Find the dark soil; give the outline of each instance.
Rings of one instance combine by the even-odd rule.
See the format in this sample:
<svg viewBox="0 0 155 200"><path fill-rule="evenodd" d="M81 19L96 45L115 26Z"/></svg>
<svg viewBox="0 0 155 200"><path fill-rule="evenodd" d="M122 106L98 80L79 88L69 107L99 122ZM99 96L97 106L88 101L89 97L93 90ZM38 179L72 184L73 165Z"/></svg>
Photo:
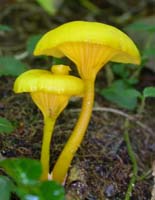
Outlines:
<svg viewBox="0 0 155 200"><path fill-rule="evenodd" d="M151 174L152 164L155 157L155 102L152 98L147 100L144 113L140 116L136 116L133 112L128 113L128 110L123 110L113 105L106 101L97 93L95 103L99 109L94 110L85 138L76 155L75 156L69 171L65 186L66 190L66 198L69 200L123 200L125 196L132 173L132 165L124 138L124 134L125 130L124 125L126 120L132 116L130 122L129 135L132 147L135 153L138 164L138 179L133 189L131 200L149 200L151 197L151 192L153 185L153 178ZM17 95L13 93L12 89L15 78L9 77L0 77L0 116L5 117L11 121L16 127L15 131L8 135L0 134L0 156L7 157L27 157L39 159L41 146L43 123L41 114L32 101L28 94L23 94ZM14 28L12 32L0 36L1 55L14 55L22 53L25 49L26 42L29 36L35 34L42 33L61 23L68 21L72 19L78 20L79 19L72 10L73 6L71 3L64 7L63 11L60 10L56 16L50 17L33 1L29 3L19 3L15 1L4 1L0 9L0 24L7 24ZM78 117L81 101L77 99L70 102L64 113L62 113L57 122L51 147L51 168L62 149L74 126ZM105 12L111 12L111 17L107 20L102 20L116 24L112 17L118 16L127 12L122 8L112 4L110 8L108 1L105 1ZM30 56L25 59L26 63L33 68L47 67L51 65L51 60L36 58ZM148 75L150 73L145 69L138 86L140 89L146 86L155 84L152 74ZM96 16L91 16L86 9L80 7L79 12L81 12L81 19L98 19L105 18L105 14ZM140 17L144 11L148 13L152 11L149 5L144 5L143 12L137 10L136 14ZM101 73L97 81L97 86L103 87L102 79L105 83L105 78ZM96 5L103 5L102 1L96 1ZM133 5L128 3L132 11ZM105 107L110 109L108 110L101 109ZM79 5L74 5L76 10Z"/></svg>

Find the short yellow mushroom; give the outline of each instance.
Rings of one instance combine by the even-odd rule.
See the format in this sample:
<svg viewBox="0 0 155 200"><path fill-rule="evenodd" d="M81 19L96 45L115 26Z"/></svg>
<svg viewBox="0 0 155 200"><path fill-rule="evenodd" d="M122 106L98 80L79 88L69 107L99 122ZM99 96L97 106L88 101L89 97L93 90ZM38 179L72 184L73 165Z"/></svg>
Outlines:
<svg viewBox="0 0 155 200"><path fill-rule="evenodd" d="M127 63L140 64L140 55L138 50L136 46L130 38L124 33L118 29L112 26L101 23L93 22L78 21L74 21L62 25L46 33L40 40L35 48L34 55L47 55L57 57L61 57L66 56L73 61L76 65L79 73L85 83L85 92L83 101L82 110L79 119L71 136L66 144L55 165L53 171L53 178L59 182L63 182L65 176L69 166L75 153L83 138L89 122L92 110L94 99L94 84L96 76L99 70L109 61L119 62L123 63Z"/></svg>
<svg viewBox="0 0 155 200"><path fill-rule="evenodd" d="M69 75L70 67L63 65L55 65L51 67L51 72L46 70L34 69L27 71L22 74L15 80L14 87L14 92L16 93L29 92L34 102L38 107L41 111L44 117L44 122L43 139L41 153L41 162L43 170L41 179L44 180L48 179L49 169L50 149L50 145L53 129L57 118L62 111L67 105L70 97L74 95L79 96L83 95L84 91L84 85L83 81L79 78Z"/></svg>

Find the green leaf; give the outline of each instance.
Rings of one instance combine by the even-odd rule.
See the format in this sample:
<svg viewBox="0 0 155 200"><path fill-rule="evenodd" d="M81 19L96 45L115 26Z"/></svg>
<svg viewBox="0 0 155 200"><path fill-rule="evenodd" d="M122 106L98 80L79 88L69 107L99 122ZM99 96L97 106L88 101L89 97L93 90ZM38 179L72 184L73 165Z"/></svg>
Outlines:
<svg viewBox="0 0 155 200"><path fill-rule="evenodd" d="M138 83L139 79L138 81L138 78L134 77L131 77L125 80L127 83L128 84L131 86L132 86Z"/></svg>
<svg viewBox="0 0 155 200"><path fill-rule="evenodd" d="M53 15L54 15L57 10L61 4L62 4L63 0L36 0L43 8L48 14Z"/></svg>
<svg viewBox="0 0 155 200"><path fill-rule="evenodd" d="M30 37L29 38L27 42L27 51L31 54L32 54L38 41L39 41L42 36L42 34L37 34L39 35L35 35Z"/></svg>
<svg viewBox="0 0 155 200"><path fill-rule="evenodd" d="M126 65L126 64L115 63L113 64L112 65L112 69L114 73L114 74L123 79L123 81L124 81L129 85L134 85L139 81L136 77L132 77L132 75L136 72L135 69L136 69L135 66L130 64Z"/></svg>
<svg viewBox="0 0 155 200"><path fill-rule="evenodd" d="M5 177L0 178L0 194L4 195L2 199L9 200L10 194L10 192L14 192L21 200L65 200L65 192L63 187L57 183L53 181L40 181L41 169L41 165L39 161L30 159L22 158L8 158L10 159L6 159L0 160L0 167L4 169L8 175L12 178L15 183L15 185L14 186L12 182L8 182L11 181Z"/></svg>
<svg viewBox="0 0 155 200"><path fill-rule="evenodd" d="M39 161L30 159L22 158L8 158L10 159L6 159L0 160L0 167L4 169L8 175L12 178L15 183L16 186L12 187L8 187L6 192L4 191L4 195L8 195L10 191L14 192L21 200L64 200L65 198L65 192L63 187L57 183L53 181L40 181L41 169L41 165ZM0 191L3 190L5 190L5 186L7 186L7 182L5 180L5 176L3 181L3 179L1 180L0 178L0 185L3 183L3 187L2 188L0 187ZM8 200L7 198L3 198L3 199Z"/></svg>
<svg viewBox="0 0 155 200"><path fill-rule="evenodd" d="M43 200L63 200L65 199L64 195L65 197L65 192L63 187L55 182L53 181L46 181L42 183L40 187L40 193L42 197Z"/></svg>
<svg viewBox="0 0 155 200"><path fill-rule="evenodd" d="M137 105L137 98L141 96L140 92L135 89L130 87L127 85L126 85L124 81L116 81L109 87L100 91L101 95L105 97L108 100L116 104L121 107L131 110L135 109Z"/></svg>
<svg viewBox="0 0 155 200"><path fill-rule="evenodd" d="M155 56L155 48L148 48L150 49L145 49L143 52L143 56L146 57Z"/></svg>
<svg viewBox="0 0 155 200"><path fill-rule="evenodd" d="M143 95L145 98L148 97L155 97L155 87L146 87L143 91Z"/></svg>
<svg viewBox="0 0 155 200"><path fill-rule="evenodd" d="M21 195L18 194L21 200L42 200L39 195L35 194L21 194L23 195L19 194Z"/></svg>
<svg viewBox="0 0 155 200"><path fill-rule="evenodd" d="M0 199L5 200L10 200L11 189L12 185L11 181L6 177L4 176L0 176Z"/></svg>
<svg viewBox="0 0 155 200"><path fill-rule="evenodd" d="M8 31L6 32L12 31L12 28L6 25L1 25L0 23L0 31Z"/></svg>
<svg viewBox="0 0 155 200"><path fill-rule="evenodd" d="M129 70L125 64L116 63L112 65L112 69L114 73L118 76L122 78L126 78L130 75Z"/></svg>
<svg viewBox="0 0 155 200"><path fill-rule="evenodd" d="M37 184L31 185L31 187L27 186L28 187L21 187L20 185L20 188L18 187L17 195L19 196L21 200L64 200L65 198L64 199L65 194L64 189L62 186L57 183L53 181L46 181L42 182L38 182Z"/></svg>
<svg viewBox="0 0 155 200"><path fill-rule="evenodd" d="M32 185L37 183L40 177L41 173L41 165L39 161L31 159L21 158L13 158L11 159L5 159L0 161L0 166L5 169L6 173L13 178L16 183L20 185L20 184L27 185Z"/></svg>
<svg viewBox="0 0 155 200"><path fill-rule="evenodd" d="M5 118L0 117L0 133L11 133L14 129L14 128L10 121Z"/></svg>
<svg viewBox="0 0 155 200"><path fill-rule="evenodd" d="M142 31L155 32L155 25L154 24L150 25L152 24L148 24L141 22L135 22L126 27L128 29L137 30L138 31Z"/></svg>
<svg viewBox="0 0 155 200"><path fill-rule="evenodd" d="M0 57L0 76L7 75L13 76L17 76L24 72L25 70L26 72L26 67L27 69L26 65L13 57L9 56L4 56L6 57Z"/></svg>

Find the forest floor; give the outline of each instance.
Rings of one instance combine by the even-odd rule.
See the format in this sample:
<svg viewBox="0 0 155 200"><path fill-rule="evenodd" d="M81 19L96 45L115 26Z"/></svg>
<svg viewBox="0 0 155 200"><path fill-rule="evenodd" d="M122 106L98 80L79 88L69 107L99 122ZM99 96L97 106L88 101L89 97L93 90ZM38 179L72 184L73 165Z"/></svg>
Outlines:
<svg viewBox="0 0 155 200"><path fill-rule="evenodd" d="M75 156L69 171L66 181L65 187L67 200L123 200L129 184L132 173L133 165L128 154L127 147L124 137L126 130L125 124L129 120L129 126L128 131L132 146L138 165L138 174L137 181L133 187L131 200L150 200L153 186L152 165L155 158L155 99L148 99L144 112L139 116L132 112L119 108L103 99L100 94L96 93L95 104L91 119L85 138ZM5 157L26 157L39 159L41 146L43 123L43 119L41 113L33 103L28 94L14 94L12 90L15 78L8 76L0 77L0 116L5 117L14 123L16 128L12 134L7 135L0 134L0 156ZM0 16L0 23L6 23L12 25L14 29L13 33L4 34L0 42L2 47L2 51L5 55L18 54L25 48L26 41L29 35L42 32L54 26L67 20L67 18L56 17L52 20L34 4L25 3L25 6L20 7L18 3L12 3L7 7L5 4ZM70 102L66 110L62 113L57 122L54 132L53 141L51 147L51 169L60 153L76 122L80 111L81 103L81 99L76 99ZM148 69L144 69L138 86L139 88L155 84L155 73L151 72ZM49 60L45 62L31 56L25 60L29 66L41 68L45 64L49 64ZM100 82L106 78L101 74L97 80L97 87L104 84ZM34 15L34 12L39 14Z"/></svg>

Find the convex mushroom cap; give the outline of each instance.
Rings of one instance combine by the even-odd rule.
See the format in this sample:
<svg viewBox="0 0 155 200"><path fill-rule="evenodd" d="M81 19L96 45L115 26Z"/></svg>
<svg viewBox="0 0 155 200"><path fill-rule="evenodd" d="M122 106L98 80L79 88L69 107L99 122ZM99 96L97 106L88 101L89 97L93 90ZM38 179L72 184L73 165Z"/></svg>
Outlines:
<svg viewBox="0 0 155 200"><path fill-rule="evenodd" d="M74 21L62 25L46 33L40 40L35 48L34 55L48 55L58 57L68 56L78 67L79 72L82 77L87 78L84 74L90 74L90 68L95 75L98 71L106 62L111 61L126 63L140 64L140 55L138 50L136 46L130 38L124 33L118 29L112 26L101 23L96 22Z"/></svg>
<svg viewBox="0 0 155 200"><path fill-rule="evenodd" d="M75 96L82 96L84 92L84 84L82 80L80 78L69 75L70 68L68 66L62 65L55 65L51 68L51 72L46 70L37 69L33 69L23 73L15 80L14 87L13 89L15 93L30 92L33 100L37 105L40 109L45 117L47 116L56 117L57 117L67 104L70 97L74 95Z"/></svg>
<svg viewBox="0 0 155 200"><path fill-rule="evenodd" d="M84 86L83 82L80 78L66 74L61 74L61 71L60 73L58 68L58 72L52 73L50 71L38 69L31 69L33 70L29 70L21 74L16 80L14 84L14 89L13 89L15 93L30 92L36 92L40 91L41 92L46 92L61 95L70 95L68 96L77 95L82 95L84 91ZM61 66L57 66L57 68L61 67L65 65L59 65ZM55 66L52 67L52 68L54 72ZM66 67L70 70L71 69L67 66L64 67Z"/></svg>

